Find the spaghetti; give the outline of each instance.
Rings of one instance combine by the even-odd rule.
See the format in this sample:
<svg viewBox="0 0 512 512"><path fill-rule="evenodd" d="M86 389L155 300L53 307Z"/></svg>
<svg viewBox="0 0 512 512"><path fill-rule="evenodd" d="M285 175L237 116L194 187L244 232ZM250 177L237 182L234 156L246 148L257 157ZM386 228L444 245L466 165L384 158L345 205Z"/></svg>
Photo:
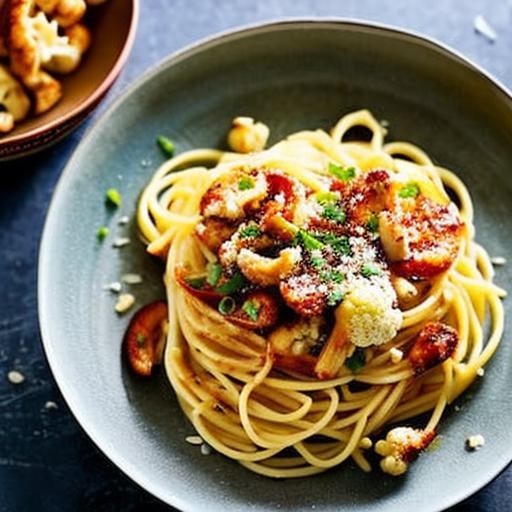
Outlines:
<svg viewBox="0 0 512 512"><path fill-rule="evenodd" d="M467 189L455 173L435 165L423 150L407 142L384 143L385 129L365 110L343 116L329 134L321 130L297 132L269 149L245 155L208 149L191 150L163 163L144 190L138 206L138 225L151 253L166 258L165 281L169 311L169 326L164 357L165 370L182 408L202 438L220 453L237 460L252 471L271 477L301 477L322 472L351 458L365 471L371 470L365 452L374 436L387 424L400 423L432 410L421 445L409 435L407 442L418 450L430 441L446 406L462 393L495 352L503 331L503 308L500 300L506 293L493 283L493 270L487 251L474 241L473 208ZM198 234L198 228L207 216L207 196L234 173L248 173L256 190L260 176L273 171L302 186L309 196L332 201L333 183L344 174L334 171L342 169L354 180L375 176L376 169L385 170L385 178L400 181L400 202L416 205L416 196L430 196L428 205L444 204L442 212L457 210L450 229L457 235L457 250L444 271L429 275L422 266L423 278L403 281L418 296L406 306L400 303L399 321L391 339L383 339L381 344L346 345L335 354L336 364L329 362L327 373L319 374L286 363L269 340L281 325L271 321L260 329L251 328L250 318L254 311L247 310L237 319L230 315L235 306L231 298L217 309L205 296L194 292L196 284L179 276L200 277L218 261L218 252ZM449 355L419 370L412 363L414 342L431 322L440 322L456 334L457 340ZM312 235L312 239L325 241L320 245L299 247L310 263L324 259L329 238ZM350 279L345 278L343 292L318 316L310 312L304 316L329 317L335 307L342 308ZM347 133L355 127L364 127L372 133L369 141L345 141ZM384 259L379 272L367 271L364 277L371 281L374 274L391 277L395 266ZM380 265L381 243L379 233L366 236L377 249L374 265ZM346 220L339 211L331 208L329 221L338 226ZM329 293L337 290L332 273L323 288ZM404 450L394 457L405 464L412 458ZM276 202L285 208L289 198L275 195ZM355 368L354 357L363 352L364 360ZM300 317L300 305L292 304L294 318ZM449 201L447 190L454 194L458 209ZM317 353L300 360L319 362ZM488 333L484 325L489 315L491 326ZM289 242L288 253L298 250ZM379 230L386 220L381 212ZM236 225L223 239L231 237ZM217 233L208 225L209 235ZM381 447L379 454L390 454ZM391 302L396 310L396 295Z"/></svg>

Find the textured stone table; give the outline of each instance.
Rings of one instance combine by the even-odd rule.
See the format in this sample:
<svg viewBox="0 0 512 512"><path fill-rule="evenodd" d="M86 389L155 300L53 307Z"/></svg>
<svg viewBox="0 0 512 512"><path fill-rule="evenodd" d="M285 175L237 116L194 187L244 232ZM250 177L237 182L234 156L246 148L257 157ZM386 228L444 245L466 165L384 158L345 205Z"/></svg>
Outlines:
<svg viewBox="0 0 512 512"><path fill-rule="evenodd" d="M0 298L0 512L39 511L162 511L170 509L150 496L127 478L100 453L76 423L59 394L41 349L36 307L36 267L38 248L45 215L54 188L64 166L85 131L108 104L145 70L168 54L200 38L238 25L288 16L339 16L365 19L403 26L435 37L454 47L486 68L508 86L512 88L512 3L508 0L446 0L442 2L426 2L421 0L158 0L142 0L141 13L135 46L126 68L115 86L94 116L72 135L52 148L38 155L12 163L0 163L0 284L2 291ZM512 467L490 485L453 510L506 511L512 508ZM473 18L482 13L499 34L493 45L473 31ZM8 381L7 373L14 369L21 371L27 380L16 386ZM44 406L48 401L55 402L57 408Z"/></svg>

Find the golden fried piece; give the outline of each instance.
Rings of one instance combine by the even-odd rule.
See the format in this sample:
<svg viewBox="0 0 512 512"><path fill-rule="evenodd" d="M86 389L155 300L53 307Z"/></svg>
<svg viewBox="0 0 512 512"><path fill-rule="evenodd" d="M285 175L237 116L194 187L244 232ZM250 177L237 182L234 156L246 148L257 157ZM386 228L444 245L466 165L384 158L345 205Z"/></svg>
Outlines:
<svg viewBox="0 0 512 512"><path fill-rule="evenodd" d="M86 4L84 0L35 0L35 4L46 14L56 21L58 25L64 28L69 27L79 22L85 13L86 9Z"/></svg>
<svg viewBox="0 0 512 512"><path fill-rule="evenodd" d="M0 105L5 110L0 113L0 132L5 133L13 129L15 121L19 121L26 117L30 108L30 101L23 90L21 85L12 75L9 71L6 66L0 64Z"/></svg>

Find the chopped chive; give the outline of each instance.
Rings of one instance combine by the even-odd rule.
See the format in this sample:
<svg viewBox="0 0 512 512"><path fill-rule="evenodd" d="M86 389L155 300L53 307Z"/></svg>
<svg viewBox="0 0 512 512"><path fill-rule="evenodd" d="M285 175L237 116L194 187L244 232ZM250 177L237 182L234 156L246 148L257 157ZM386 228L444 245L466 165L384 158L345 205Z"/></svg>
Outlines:
<svg viewBox="0 0 512 512"><path fill-rule="evenodd" d="M216 288L216 291L224 295L228 295L236 292L246 284L246 281L244 277L240 272L236 272L229 280Z"/></svg>
<svg viewBox="0 0 512 512"><path fill-rule="evenodd" d="M239 180L238 186L239 190L243 191L244 190L248 190L254 188L254 182L252 178L250 177L244 177Z"/></svg>
<svg viewBox="0 0 512 512"><path fill-rule="evenodd" d="M344 210L331 204L328 204L324 206L321 216L326 219L341 223L344 223L346 219L346 215Z"/></svg>
<svg viewBox="0 0 512 512"><path fill-rule="evenodd" d="M350 357L345 360L345 366L350 369L354 374L364 367L366 363L366 359L364 350L358 347Z"/></svg>
<svg viewBox="0 0 512 512"><path fill-rule="evenodd" d="M102 241L108 236L109 232L109 228L105 226L103 226L97 229L96 235L99 241Z"/></svg>
<svg viewBox="0 0 512 512"><path fill-rule="evenodd" d="M371 232L374 233L378 232L379 223L377 215L374 213L372 213L369 218L366 224L367 229Z"/></svg>
<svg viewBox="0 0 512 512"><path fill-rule="evenodd" d="M340 199L339 194L335 192L328 191L326 192L319 192L315 194L315 197L318 203L322 204L331 202L335 202L339 200Z"/></svg>
<svg viewBox="0 0 512 512"><path fill-rule="evenodd" d="M218 309L220 313L224 315L228 315L232 314L235 310L236 308L236 304L234 299L230 296L227 296L222 298L218 305Z"/></svg>
<svg viewBox="0 0 512 512"><path fill-rule="evenodd" d="M295 243L302 245L307 249L310 250L322 249L324 246L324 244L316 238L304 230L300 228L295 238Z"/></svg>
<svg viewBox="0 0 512 512"><path fill-rule="evenodd" d="M261 235L261 230L257 224L255 223L250 223L249 225L241 230L240 231L240 237L243 238L255 238Z"/></svg>
<svg viewBox="0 0 512 512"><path fill-rule="evenodd" d="M333 290L328 294L327 299L327 305L330 306L334 306L338 304L343 298L343 293L339 290Z"/></svg>
<svg viewBox="0 0 512 512"><path fill-rule="evenodd" d="M163 135L161 135L157 137L157 143L159 146L163 151L165 153L169 156L173 156L175 152L175 148L174 144L171 139Z"/></svg>
<svg viewBox="0 0 512 512"><path fill-rule="evenodd" d="M121 194L120 194L118 190L114 188L111 188L106 191L106 199L107 203L108 203L116 207L117 207L121 206L122 202Z"/></svg>
<svg viewBox="0 0 512 512"><path fill-rule="evenodd" d="M333 163L329 163L328 168L329 173L330 173L337 178L343 181L347 181L354 178L356 174L356 171L354 167L342 167Z"/></svg>
<svg viewBox="0 0 512 512"><path fill-rule="evenodd" d="M198 277L196 278L185 278L185 282L191 287L195 289L201 289L205 285L206 281L205 277Z"/></svg>
<svg viewBox="0 0 512 512"><path fill-rule="evenodd" d="M362 265L361 269L361 273L364 277L368 278L372 276L375 276L380 275L381 271L378 267L371 263L366 262Z"/></svg>
<svg viewBox="0 0 512 512"><path fill-rule="evenodd" d="M242 304L242 309L249 317L253 322L257 321L259 314L260 306L251 301L245 301L243 305Z"/></svg>
<svg viewBox="0 0 512 512"><path fill-rule="evenodd" d="M222 266L217 262L209 262L207 265L207 276L206 280L209 285L214 286L218 283L222 273Z"/></svg>
<svg viewBox="0 0 512 512"><path fill-rule="evenodd" d="M139 332L138 334L137 332L136 339L137 345L140 347L144 346L144 345L146 341L146 336Z"/></svg>
<svg viewBox="0 0 512 512"><path fill-rule="evenodd" d="M420 189L417 183L413 182L409 182L404 187L403 186L399 192L399 197L404 198L415 198L419 195L420 191Z"/></svg>

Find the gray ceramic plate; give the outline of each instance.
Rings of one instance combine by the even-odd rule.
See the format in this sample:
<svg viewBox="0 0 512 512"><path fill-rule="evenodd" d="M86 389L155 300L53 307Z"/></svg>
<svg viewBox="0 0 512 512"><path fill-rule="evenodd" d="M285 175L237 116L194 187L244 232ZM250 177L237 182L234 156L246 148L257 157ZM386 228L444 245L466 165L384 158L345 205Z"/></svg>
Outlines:
<svg viewBox="0 0 512 512"><path fill-rule="evenodd" d="M76 418L99 447L126 473L151 493L184 510L239 511L244 509L265 510L367 511L438 510L460 501L489 481L512 460L512 445L509 438L512 419L512 347L504 342L482 380L471 388L459 412L450 409L441 423L442 449L420 458L406 477L394 479L376 472L367 476L350 464L319 476L300 480L274 481L252 474L217 453L206 457L183 439L193 431L182 415L171 388L161 373L149 383L132 378L121 359L120 344L129 316L117 317L113 311L115 298L101 287L128 271L141 272L146 282L135 290L138 306L163 295L160 264L147 256L137 238L133 219L127 227L116 225L120 214L133 215L138 194L162 159L155 145L155 135L165 132L175 140L179 151L205 146L222 146L231 118L243 114L264 120L270 127L273 141L302 128L330 127L342 113L365 106L390 122L390 139L407 139L427 149L435 160L459 172L475 199L478 238L495 255L509 255L512 251L509 223L512 216L512 144L512 101L504 89L471 63L436 43L396 29L347 21L284 21L233 32L200 43L174 55L143 77L100 119L80 145L63 174L50 209L41 247L39 293L40 321L46 353L57 381ZM113 214L104 207L104 191L113 185L122 192L123 207ZM471 455L463 449L466 436L477 433L485 435L486 446ZM122 249L111 248L112 237L128 232L134 243ZM95 232L102 224L109 224L113 235L102 244L96 243ZM498 270L497 281L506 285L512 277L511 266ZM511 306L507 301L508 318L506 332L510 332Z"/></svg>

